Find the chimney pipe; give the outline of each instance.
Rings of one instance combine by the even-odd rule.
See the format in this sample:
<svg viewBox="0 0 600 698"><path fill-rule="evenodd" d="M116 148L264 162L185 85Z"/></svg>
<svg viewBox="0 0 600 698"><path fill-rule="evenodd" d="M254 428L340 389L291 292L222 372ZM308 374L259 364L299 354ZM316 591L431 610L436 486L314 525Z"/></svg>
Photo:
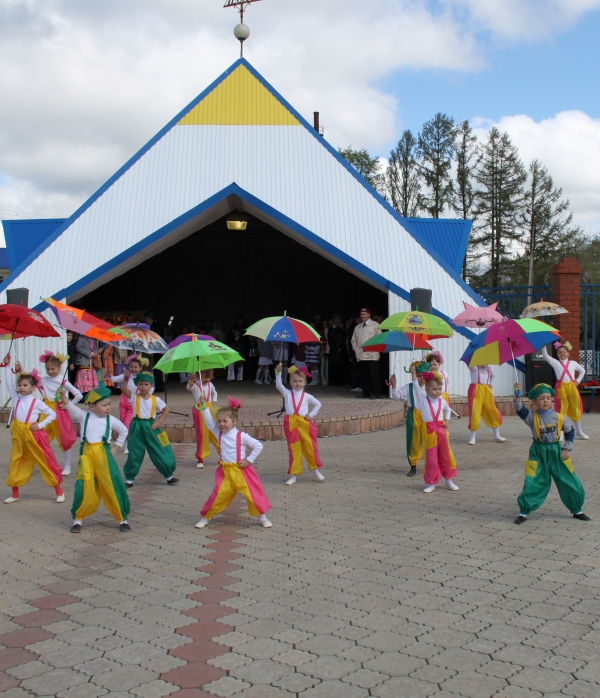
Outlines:
<svg viewBox="0 0 600 698"><path fill-rule="evenodd" d="M318 111L314 111L314 129L318 132L316 133L320 133L320 115Z"/></svg>

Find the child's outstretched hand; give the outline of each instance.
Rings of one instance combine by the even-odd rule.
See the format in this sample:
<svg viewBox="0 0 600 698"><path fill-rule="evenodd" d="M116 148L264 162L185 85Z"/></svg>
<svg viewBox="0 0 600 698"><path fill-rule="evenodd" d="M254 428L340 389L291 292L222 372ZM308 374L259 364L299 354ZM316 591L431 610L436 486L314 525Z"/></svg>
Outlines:
<svg viewBox="0 0 600 698"><path fill-rule="evenodd" d="M123 371L124 381L128 381L130 377L130 371L126 369Z"/></svg>
<svg viewBox="0 0 600 698"><path fill-rule="evenodd" d="M411 365L410 370L413 380L417 380L416 367Z"/></svg>
<svg viewBox="0 0 600 698"><path fill-rule="evenodd" d="M391 387L394 389L396 389L397 383L395 374L392 374L391 378L390 379Z"/></svg>
<svg viewBox="0 0 600 698"><path fill-rule="evenodd" d="M515 396L513 400L516 404L517 403L521 401L521 388L522 388L521 384L517 382L517 383L514 384L514 388Z"/></svg>
<svg viewBox="0 0 600 698"><path fill-rule="evenodd" d="M282 372L283 366L281 362L279 362L276 367L275 371L278 373L280 373Z"/></svg>
<svg viewBox="0 0 600 698"><path fill-rule="evenodd" d="M198 379L197 378L196 374L191 373L189 378L188 381L189 384L192 385L196 383Z"/></svg>
<svg viewBox="0 0 600 698"><path fill-rule="evenodd" d="M2 364L3 362L3 365L8 365L10 364L11 356L12 355L8 354L4 357Z"/></svg>

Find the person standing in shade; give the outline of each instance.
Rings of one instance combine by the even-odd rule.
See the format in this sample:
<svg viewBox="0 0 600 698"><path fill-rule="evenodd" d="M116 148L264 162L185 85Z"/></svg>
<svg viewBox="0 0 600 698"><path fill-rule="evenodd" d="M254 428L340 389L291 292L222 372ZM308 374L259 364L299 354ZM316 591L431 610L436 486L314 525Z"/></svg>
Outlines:
<svg viewBox="0 0 600 698"><path fill-rule="evenodd" d="M376 399L379 399L380 383L379 362L380 356L379 352L365 351L361 348L363 344L380 332L378 323L370 319L371 317L370 309L363 307L360 312L360 322L354 330L351 344L356 356L359 382L362 391L362 395L356 397Z"/></svg>

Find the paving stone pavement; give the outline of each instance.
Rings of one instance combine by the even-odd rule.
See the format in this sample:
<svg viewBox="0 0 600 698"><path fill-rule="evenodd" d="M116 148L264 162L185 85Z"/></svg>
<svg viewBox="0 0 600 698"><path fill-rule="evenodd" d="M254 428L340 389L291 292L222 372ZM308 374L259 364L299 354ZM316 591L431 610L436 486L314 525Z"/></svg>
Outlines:
<svg viewBox="0 0 600 698"><path fill-rule="evenodd" d="M126 697L338 698L434 696L438 698L598 698L600 692L600 473L596 454L600 437L600 416L583 418L590 442L576 441L574 463L588 491L586 511L594 520L587 524L571 519L553 489L544 507L519 528L513 524L529 440L527 431L516 417L505 419L506 444L495 444L485 429L475 447L466 445L466 420L453 423L452 443L459 465L459 493L442 488L425 496L422 478L406 478L403 427L383 432L320 440L325 479L320 485L304 474L293 487L285 486L286 444L268 442L257 466L272 503L270 530L249 519L242 499L204 530L195 529L199 508L212 489L216 458L212 455L203 471L196 469L191 445L176 446L180 484L169 488L148 462L132 490L131 532L123 535L103 508L85 524L81 535L70 534L69 502L57 505L37 472L17 505L0 505L0 695L15 698L30 696L67 698ZM0 428L0 450L8 454L10 432ZM75 480L71 475L64 486L69 501Z"/></svg>

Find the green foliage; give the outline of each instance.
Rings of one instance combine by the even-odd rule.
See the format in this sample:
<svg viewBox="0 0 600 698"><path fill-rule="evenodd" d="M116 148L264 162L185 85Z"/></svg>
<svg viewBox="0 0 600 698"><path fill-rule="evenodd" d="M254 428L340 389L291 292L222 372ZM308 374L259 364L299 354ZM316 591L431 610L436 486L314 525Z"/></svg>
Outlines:
<svg viewBox="0 0 600 698"><path fill-rule="evenodd" d="M429 121L425 123L418 137L417 154L419 158L419 167L426 189L423 201L425 210L434 218L439 218L446 207L451 205L453 193L451 174L452 163L456 148L456 131L454 119L442 113L438 113Z"/></svg>
<svg viewBox="0 0 600 698"><path fill-rule="evenodd" d="M386 193L391 205L404 217L416 217L423 206L419 173L416 157L417 140L410 130L405 130L395 149L391 151L385 175Z"/></svg>
<svg viewBox="0 0 600 698"><path fill-rule="evenodd" d="M479 154L479 149L477 137L473 133L470 123L465 119L456 129L455 155L456 165L456 176L452 200L452 206L458 217L467 220L472 218L475 195L473 184L473 175ZM473 261L476 255L475 247L470 239L463 264L462 275L464 280L468 274L473 272Z"/></svg>
<svg viewBox="0 0 600 698"><path fill-rule="evenodd" d="M351 164L358 173L375 189L380 193L383 193L385 184L384 181L384 175L379 157L372 157L366 149L354 150L351 145L344 149L338 148L338 153Z"/></svg>

